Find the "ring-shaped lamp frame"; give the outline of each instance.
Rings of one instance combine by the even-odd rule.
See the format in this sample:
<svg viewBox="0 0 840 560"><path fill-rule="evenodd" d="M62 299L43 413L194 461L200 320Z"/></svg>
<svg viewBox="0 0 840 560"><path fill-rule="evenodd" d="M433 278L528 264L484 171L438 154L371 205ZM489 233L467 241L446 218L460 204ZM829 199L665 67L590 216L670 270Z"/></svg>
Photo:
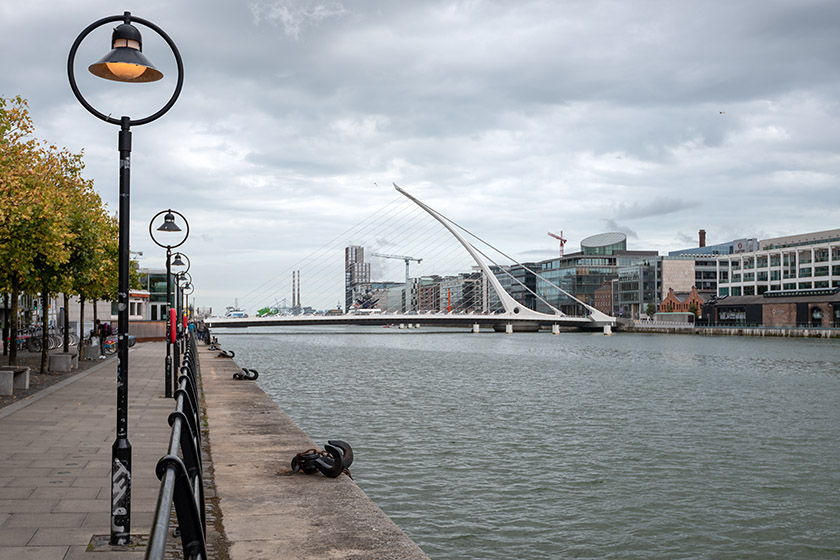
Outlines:
<svg viewBox="0 0 840 560"><path fill-rule="evenodd" d="M173 256L180 255L184 260L185 258L187 262L186 267L184 270L176 272L175 273L176 276L180 274L187 274L190 269L191 263L189 257L183 253L179 252L171 256Z"/></svg>
<svg viewBox="0 0 840 560"><path fill-rule="evenodd" d="M186 286L181 292L185 295L192 295L194 292L194 284L190 281L187 288Z"/></svg>
<svg viewBox="0 0 840 560"><path fill-rule="evenodd" d="M145 19L133 16L128 11L124 15L105 17L91 24L81 32L74 42L69 53L67 66L68 76L72 91L83 107L96 117L111 124L122 125L124 121L104 114L92 106L84 97L78 87L75 78L74 63L77 50L84 39L94 30L103 25L116 21L122 21L126 23L138 23L147 27L155 32L165 40L174 54L178 71L177 83L174 91L168 102L157 112L149 116L139 119L128 119L128 126L137 126L149 123L157 119L167 112L174 105L182 90L184 75L182 58L174 42L160 27Z"/></svg>
<svg viewBox="0 0 840 560"><path fill-rule="evenodd" d="M161 211L154 215L149 224L149 230L150 236L155 244L162 248L169 249L176 248L182 245L187 239L189 235L189 224L185 217L180 212L170 209ZM161 244L155 237L153 230L153 226L156 219L161 215L167 213L171 213L180 217L186 225L186 231L183 240L176 244Z"/></svg>
<svg viewBox="0 0 840 560"><path fill-rule="evenodd" d="M192 278L190 274L185 270L186 271L182 271L175 274L177 281L180 284L181 279L187 278L188 283L192 283Z"/></svg>

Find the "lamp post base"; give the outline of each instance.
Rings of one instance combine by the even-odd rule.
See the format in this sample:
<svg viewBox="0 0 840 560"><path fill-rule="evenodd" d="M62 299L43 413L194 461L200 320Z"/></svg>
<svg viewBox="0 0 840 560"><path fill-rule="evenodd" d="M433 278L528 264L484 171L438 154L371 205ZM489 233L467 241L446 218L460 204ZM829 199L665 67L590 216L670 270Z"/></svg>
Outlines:
<svg viewBox="0 0 840 560"><path fill-rule="evenodd" d="M117 438L112 447L111 521L111 533L110 544L118 546L128 545L130 540L130 515L131 493L131 445L127 438Z"/></svg>

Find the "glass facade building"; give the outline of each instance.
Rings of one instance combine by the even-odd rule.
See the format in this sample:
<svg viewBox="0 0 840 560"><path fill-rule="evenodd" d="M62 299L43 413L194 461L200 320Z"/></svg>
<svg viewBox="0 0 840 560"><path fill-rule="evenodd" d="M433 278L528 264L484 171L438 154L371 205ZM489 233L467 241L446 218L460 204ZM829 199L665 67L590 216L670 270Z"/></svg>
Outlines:
<svg viewBox="0 0 840 560"><path fill-rule="evenodd" d="M149 293L148 309L148 313L145 318L155 321L160 320L165 320L167 316L168 305L167 300L167 290L166 273L165 269L141 269L139 272L142 288ZM174 298L175 285L174 277L171 283Z"/></svg>
<svg viewBox="0 0 840 560"><path fill-rule="evenodd" d="M581 252L541 262L539 272L541 278L536 279L537 294L552 306L567 314L580 316L589 314L584 307L562 292L564 291L591 306L595 307L595 292L606 283L619 277L618 272L621 268L636 266L641 262L657 255L656 251L627 251L626 235L622 233L613 232L595 235L581 241ZM538 311L551 312L546 305L538 301L536 307Z"/></svg>

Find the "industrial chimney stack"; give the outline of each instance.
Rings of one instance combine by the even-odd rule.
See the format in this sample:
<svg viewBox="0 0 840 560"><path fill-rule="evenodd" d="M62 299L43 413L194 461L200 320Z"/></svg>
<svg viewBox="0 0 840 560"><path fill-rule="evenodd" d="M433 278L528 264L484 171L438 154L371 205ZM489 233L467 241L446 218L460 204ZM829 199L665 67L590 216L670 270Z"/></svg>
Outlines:
<svg viewBox="0 0 840 560"><path fill-rule="evenodd" d="M701 248L706 246L706 233L705 229L700 229L699 232L699 247L702 247Z"/></svg>

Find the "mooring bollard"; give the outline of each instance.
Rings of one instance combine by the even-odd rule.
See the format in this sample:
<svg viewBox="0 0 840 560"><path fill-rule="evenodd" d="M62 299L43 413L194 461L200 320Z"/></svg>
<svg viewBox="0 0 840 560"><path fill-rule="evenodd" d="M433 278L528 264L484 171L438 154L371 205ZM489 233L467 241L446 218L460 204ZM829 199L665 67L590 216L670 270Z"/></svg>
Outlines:
<svg viewBox="0 0 840 560"><path fill-rule="evenodd" d="M233 380L255 380L259 378L259 373L254 369L242 368L242 372L237 372L233 373Z"/></svg>
<svg viewBox="0 0 840 560"><path fill-rule="evenodd" d="M315 449L309 449L294 456L291 461L291 467L294 474L301 471L305 474L313 474L318 471L330 478L335 478L344 472L350 476L349 468L353 461L354 457L353 451L349 444L341 440L329 440L323 452Z"/></svg>

